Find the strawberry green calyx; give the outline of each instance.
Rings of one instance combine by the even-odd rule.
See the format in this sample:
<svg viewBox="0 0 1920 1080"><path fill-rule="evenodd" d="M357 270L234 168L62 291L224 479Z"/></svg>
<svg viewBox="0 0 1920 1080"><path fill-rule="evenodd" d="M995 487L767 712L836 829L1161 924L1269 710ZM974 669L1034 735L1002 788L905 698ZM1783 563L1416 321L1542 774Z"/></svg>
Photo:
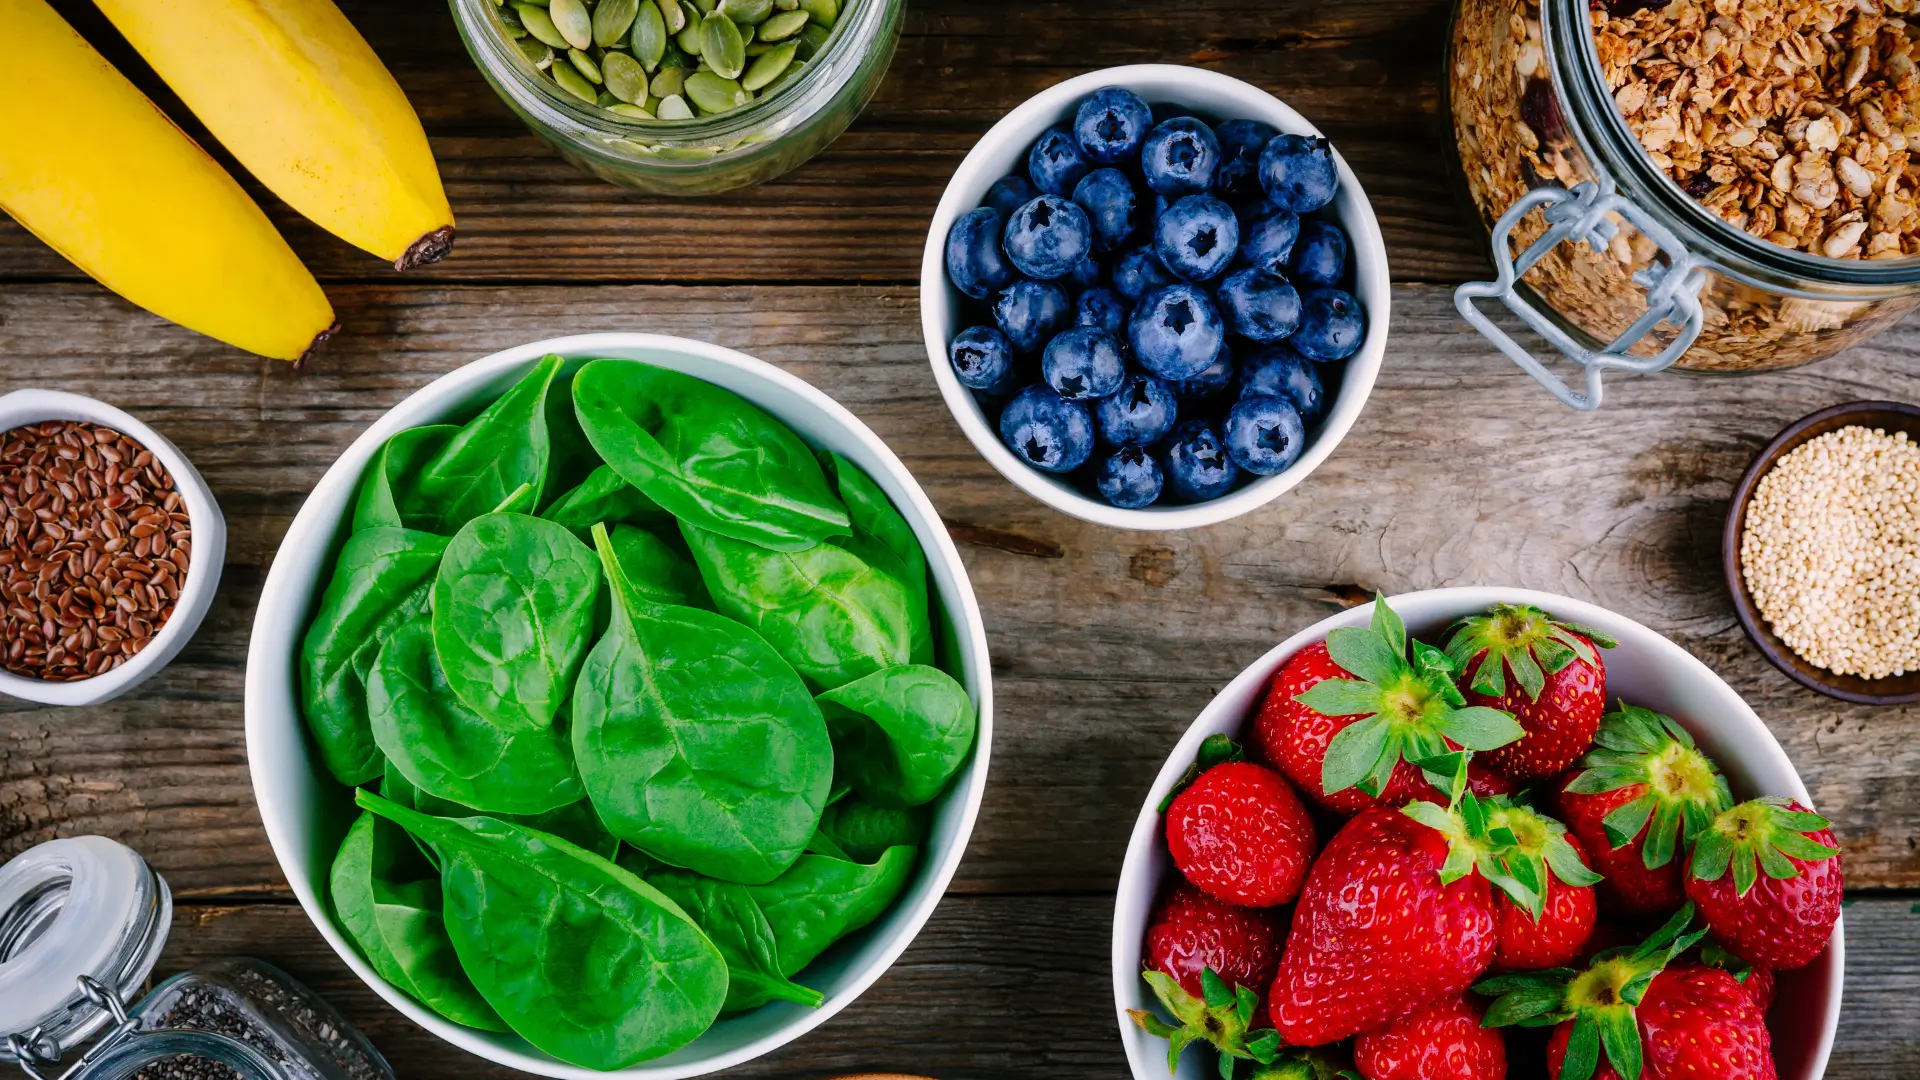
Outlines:
<svg viewBox="0 0 1920 1080"><path fill-rule="evenodd" d="M1363 716L1340 731L1328 745L1322 768L1322 790L1328 795L1356 785L1369 796L1379 796L1399 761L1441 757L1455 748L1489 750L1520 738L1525 732L1509 713L1485 707L1469 707L1453 681L1454 665L1443 652L1417 641L1409 641L1404 624L1378 593L1369 628L1345 627L1329 632L1326 643L1330 659L1357 678L1324 680L1294 699L1325 716Z"/></svg>
<svg viewBox="0 0 1920 1080"><path fill-rule="evenodd" d="M1473 991L1493 999L1482 1022L1485 1027L1547 1027L1571 1021L1572 1026L1558 1080L1590 1080L1603 1057L1622 1080L1639 1080L1642 1070L1642 1045L1635 1013L1653 980L1667 965L1706 936L1706 930L1687 931L1694 918L1693 904L1687 904L1647 941L1634 948L1602 951L1585 971L1562 969L1499 976L1476 983Z"/></svg>
<svg viewBox="0 0 1920 1080"><path fill-rule="evenodd" d="M1839 851L1806 835L1829 828L1830 822L1816 813L1793 809L1788 798L1768 797L1744 802L1721 813L1696 837L1689 871L1694 878L1715 881L1732 869L1736 894L1746 896L1763 870L1772 879L1791 879L1801 872L1787 857L1815 863L1836 856Z"/></svg>
<svg viewBox="0 0 1920 1080"><path fill-rule="evenodd" d="M1233 1080L1236 1061L1247 1060L1264 1066L1281 1059L1280 1033L1271 1028L1251 1030L1259 1002L1256 992L1246 987L1227 984L1210 966L1202 971L1203 996L1197 997L1184 990L1174 978L1154 969L1142 973L1163 1007L1179 1022L1177 1026L1146 1010L1127 1010L1136 1025L1150 1034L1169 1040L1169 1072L1177 1074L1181 1053L1194 1042L1208 1042L1218 1051L1218 1071L1223 1080Z"/></svg>
<svg viewBox="0 0 1920 1080"><path fill-rule="evenodd" d="M1196 781L1200 775L1217 765L1245 760L1244 748L1228 735L1217 733L1207 737L1198 749L1195 760L1187 769L1158 806L1158 812L1165 814L1176 798Z"/></svg>
<svg viewBox="0 0 1920 1080"><path fill-rule="evenodd" d="M1650 869L1665 866L1682 846L1693 842L1732 801L1728 786L1717 765L1696 747L1690 734L1670 717L1622 702L1617 710L1604 716L1595 740L1597 744L1576 766L1582 770L1565 790L1579 794L1597 795L1638 784L1646 787L1638 797L1607 814L1602 823L1613 848L1624 847L1647 828L1641 861Z"/></svg>
<svg viewBox="0 0 1920 1080"><path fill-rule="evenodd" d="M1537 700L1544 688L1546 675L1556 674L1577 658L1591 665L1598 662L1593 647L1614 648L1617 642L1593 628L1558 620L1535 606L1497 603L1486 614L1466 617L1455 623L1445 650L1457 669L1468 673L1471 690L1497 697L1506 694L1508 668L1529 700ZM1476 656L1486 654L1476 669L1468 670Z"/></svg>
<svg viewBox="0 0 1920 1080"><path fill-rule="evenodd" d="M1482 873L1509 894L1536 922L1541 918L1549 873L1570 887L1592 886L1604 878L1587 867L1566 837L1566 826L1502 795L1487 800L1488 836L1494 848L1489 857L1500 873ZM1522 892L1509 887L1508 880L1522 886Z"/></svg>
<svg viewBox="0 0 1920 1080"><path fill-rule="evenodd" d="M1520 861L1513 852L1518 840L1506 818L1513 808L1501 797L1484 801L1468 791L1467 770L1472 751L1459 751L1437 757L1417 761L1431 783L1451 799L1445 807L1419 799L1400 809L1402 813L1446 837L1450 849L1438 875L1442 884L1450 884L1476 871L1528 909L1537 912L1542 904L1543 877L1535 876L1530 884L1515 873L1509 863ZM1579 861L1569 847L1567 854Z"/></svg>
<svg viewBox="0 0 1920 1080"><path fill-rule="evenodd" d="M1284 1053L1272 1063L1258 1066L1247 1080L1365 1080L1360 1074L1349 1068L1343 1067L1324 1050L1295 1050Z"/></svg>

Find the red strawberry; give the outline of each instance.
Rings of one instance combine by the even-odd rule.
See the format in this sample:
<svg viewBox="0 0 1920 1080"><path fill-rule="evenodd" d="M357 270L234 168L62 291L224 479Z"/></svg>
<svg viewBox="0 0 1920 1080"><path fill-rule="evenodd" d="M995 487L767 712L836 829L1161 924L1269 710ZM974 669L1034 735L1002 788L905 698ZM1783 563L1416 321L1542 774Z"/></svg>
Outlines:
<svg viewBox="0 0 1920 1080"><path fill-rule="evenodd" d="M1384 1027L1358 1035L1354 1045L1355 1065L1365 1080L1504 1080L1506 1073L1505 1042L1500 1032L1480 1026L1484 1010L1464 995L1446 997L1422 1007Z"/></svg>
<svg viewBox="0 0 1920 1080"><path fill-rule="evenodd" d="M1626 915L1664 914L1684 901L1677 855L1731 802L1726 783L1715 764L1694 746L1691 736L1672 718L1624 703L1603 719L1596 745L1567 776L1558 790L1560 815L1586 851L1594 868L1607 878L1600 887L1606 906Z"/></svg>
<svg viewBox="0 0 1920 1080"><path fill-rule="evenodd" d="M1514 844L1498 856L1512 876L1528 885L1539 884L1538 891L1519 899L1504 890L1494 894L1497 940L1493 967L1504 970L1535 970L1570 965L1582 956L1595 928L1597 909L1593 886L1601 878L1589 869L1584 851L1563 825L1528 808L1499 804L1490 813L1490 828L1496 837L1503 828L1514 835Z"/></svg>
<svg viewBox="0 0 1920 1080"><path fill-rule="evenodd" d="M1304 805L1284 779L1272 770L1249 762L1226 762L1207 770L1173 800L1167 813L1166 840L1175 865L1196 888L1228 903L1254 907L1268 907L1289 902L1297 895L1316 847L1315 827Z"/></svg>
<svg viewBox="0 0 1920 1080"><path fill-rule="evenodd" d="M1344 627L1292 657L1277 674L1255 723L1254 740L1260 753L1321 804L1349 816L1377 804L1399 806L1432 790L1416 763L1461 747L1482 751L1518 738L1524 732L1509 716L1492 709L1469 707L1452 681L1452 664L1441 651L1408 638L1403 623L1380 596L1375 600L1370 628Z"/></svg>
<svg viewBox="0 0 1920 1080"><path fill-rule="evenodd" d="M1486 848L1484 838L1471 835L1463 814L1417 801L1400 811L1376 806L1351 820L1333 837L1308 874L1269 998L1270 1014L1285 1043L1319 1046L1382 1026L1430 1002L1460 993L1489 965L1495 944L1489 882L1473 869Z"/></svg>
<svg viewBox="0 0 1920 1080"><path fill-rule="evenodd" d="M1147 934L1148 966L1174 977L1188 994L1203 996L1202 970L1211 968L1230 985L1247 986L1260 993L1269 985L1281 953L1278 922L1272 912L1228 905L1183 883L1176 885L1154 913Z"/></svg>
<svg viewBox="0 0 1920 1080"><path fill-rule="evenodd" d="M1774 998L1776 980L1772 970L1762 967L1752 967L1742 982L1763 1017L1769 1009Z"/></svg>
<svg viewBox="0 0 1920 1080"><path fill-rule="evenodd" d="M1773 1000L1776 980L1773 972L1769 968L1755 966L1718 945L1710 941L1701 948L1701 961L1707 965L1725 970L1736 978L1747 990L1762 1014L1767 1012Z"/></svg>
<svg viewBox="0 0 1920 1080"><path fill-rule="evenodd" d="M1840 911L1844 881L1838 847L1828 821L1798 803L1782 798L1764 798L1743 803L1723 812L1697 837L1685 885L1687 895L1695 902L1717 942L1749 963L1774 970L1789 970L1808 965L1826 949Z"/></svg>
<svg viewBox="0 0 1920 1080"><path fill-rule="evenodd" d="M1556 620L1543 611L1530 605L1495 604L1486 615L1468 617L1455 624L1446 651L1462 673L1460 680L1468 703L1510 712L1526 733L1522 738L1490 751L1487 758L1495 768L1522 782L1553 776L1568 767L1590 747L1605 710L1605 665L1596 647L1613 648L1615 641L1593 629Z"/></svg>

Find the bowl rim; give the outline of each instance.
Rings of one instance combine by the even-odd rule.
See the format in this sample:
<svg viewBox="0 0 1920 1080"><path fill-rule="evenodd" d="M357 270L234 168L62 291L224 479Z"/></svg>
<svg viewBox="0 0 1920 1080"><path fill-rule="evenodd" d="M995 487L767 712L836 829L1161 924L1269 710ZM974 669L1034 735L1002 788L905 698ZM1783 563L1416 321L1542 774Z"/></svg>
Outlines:
<svg viewBox="0 0 1920 1080"><path fill-rule="evenodd" d="M668 335L607 331L546 339L500 350L442 374L387 409L330 464L286 530L262 589L260 612L279 611L280 618L257 617L249 642L245 694L245 723L250 777L270 846L303 910L336 954L374 992L403 1015L451 1045L483 1059L531 1073L570 1080L613 1077L631 1080L677 1080L729 1068L782 1047L831 1019L878 980L914 940L946 892L964 854L984 796L992 741L992 678L983 618L959 552L928 497L899 458L863 421L824 392L777 366L723 346ZM289 541L332 543L364 468L388 437L455 402L466 403L488 385L552 352L574 360L605 356L609 350L674 352L698 362L728 368L803 399L875 456L888 476L874 478L929 530L921 539L931 567L937 563L953 578L953 596L943 598L972 682L977 683L978 734L963 780L935 808L959 802L951 846L936 859L929 844L915 880L931 883L909 908L904 897L889 911L907 914L872 962L851 972L824 1004L739 1047L702 1058L659 1063L696 1045L698 1040L668 1056L607 1072L560 1062L529 1047L503 1049L417 1003L385 982L347 941L318 888L326 873L306 874L299 865L287 797L262 777L268 727L288 720L272 716L287 677L298 678L292 658L311 600L290 616L284 595L310 584L317 599L320 583L297 581L282 554ZM295 732L309 756L304 729Z"/></svg>
<svg viewBox="0 0 1920 1080"><path fill-rule="evenodd" d="M226 547L226 527L218 502L202 476L180 449L157 431L121 409L91 397L59 390L26 387L0 396L0 432L42 422L60 420L83 421L114 429L148 449L167 469L189 515L192 549L174 610L146 648L125 663L99 675L70 682L47 682L0 670L0 694L48 705L81 706L101 703L120 696L156 674L174 659L199 627L211 605L222 572Z"/></svg>
<svg viewBox="0 0 1920 1080"><path fill-rule="evenodd" d="M1231 700L1264 686L1290 657L1338 626L1365 625L1372 613L1372 602L1334 613L1298 631L1263 654L1214 695L1174 745L1148 791L1131 831L1117 887L1110 948L1116 1016L1132 1075L1138 1080L1165 1080L1167 1061L1156 1053L1148 1053L1127 1013L1127 1002L1140 999L1138 970L1128 960L1137 954L1159 881L1145 881L1159 833L1159 804L1172 789L1210 732L1243 728L1249 713L1232 709ZM1458 586L1405 592L1387 598L1397 611L1428 605L1465 614L1481 610L1496 602L1531 604L1608 633L1624 648L1643 650L1724 698L1728 717L1757 737L1759 752L1792 779L1785 794L1811 807L1814 803L1798 771L1765 724L1739 694L1692 653L1637 620L1587 601L1535 590L1497 586ZM1845 939L1843 913L1834 926L1827 950L1807 970L1824 963L1832 970L1831 988L1814 1044L1811 1077L1822 1076L1835 1039L1844 989Z"/></svg>
<svg viewBox="0 0 1920 1080"><path fill-rule="evenodd" d="M1756 605L1745 581L1741 550L1747 507L1760 480L1772 470L1782 456L1815 438L1849 424L1828 426L1830 421L1891 415L1906 417L1920 429L1920 406L1887 400L1857 400L1820 409L1791 423L1755 455L1733 490L1724 523L1721 549L1723 578L1736 615L1747 636L1772 665L1795 682L1824 695L1850 703L1870 705L1890 705L1920 702L1920 689L1881 693L1850 689L1815 673L1810 663L1802 662L1775 633Z"/></svg>
<svg viewBox="0 0 1920 1080"><path fill-rule="evenodd" d="M933 375L949 412L973 446L1003 477L1043 504L1082 520L1127 530L1158 531L1203 527L1241 516L1275 499L1301 482L1332 454L1361 414L1383 364L1391 316L1391 283L1385 245L1376 214L1362 185L1336 147L1333 151L1344 201L1339 219L1352 241L1356 280L1354 290L1367 310L1367 335L1360 349L1348 359L1338 395L1300 459L1278 475L1259 477L1223 497L1197 504L1121 509L1072 489L1062 480L1021 463L999 440L969 390L959 383L946 356L951 323L956 323L944 271L944 243L952 222L976 205L997 176L987 176L987 161L1011 142L1025 143L1058 119L1069 104L1102 87L1174 82L1235 99L1253 115L1291 134L1323 135L1317 127L1272 94L1248 82L1209 69L1169 64L1138 64L1099 69L1057 82L1008 112L979 138L947 183L930 224L923 253L919 290L922 330Z"/></svg>

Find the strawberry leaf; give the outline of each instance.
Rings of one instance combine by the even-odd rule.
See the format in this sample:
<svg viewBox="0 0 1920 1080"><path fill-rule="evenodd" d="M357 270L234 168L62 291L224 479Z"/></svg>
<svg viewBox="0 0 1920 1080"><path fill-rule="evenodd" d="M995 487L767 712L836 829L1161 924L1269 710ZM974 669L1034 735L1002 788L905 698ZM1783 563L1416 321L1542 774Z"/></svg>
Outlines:
<svg viewBox="0 0 1920 1080"><path fill-rule="evenodd" d="M1326 644L1330 658L1341 668L1369 683L1385 683L1401 673L1409 666L1402 653L1395 651L1386 638L1374 629L1345 627L1332 630L1327 635Z"/></svg>
<svg viewBox="0 0 1920 1080"><path fill-rule="evenodd" d="M1209 1009L1215 1009L1237 1005L1233 987L1226 983L1211 966L1203 968L1201 975L1204 1002Z"/></svg>
<svg viewBox="0 0 1920 1080"><path fill-rule="evenodd" d="M1601 821L1611 847L1618 849L1625 846L1640 834L1654 810L1654 800L1650 794L1640 797L1611 811Z"/></svg>
<svg viewBox="0 0 1920 1080"><path fill-rule="evenodd" d="M1604 877L1588 868L1562 833L1555 836L1546 843L1543 854L1544 859L1556 877L1569 886L1578 887L1590 886L1602 881Z"/></svg>
<svg viewBox="0 0 1920 1080"><path fill-rule="evenodd" d="M1170 807L1173 801L1203 773L1219 764L1245 760L1244 749L1230 737L1224 734L1216 733L1203 740L1195 759L1159 804L1157 811L1164 814Z"/></svg>
<svg viewBox="0 0 1920 1080"><path fill-rule="evenodd" d="M1638 1080L1642 1069L1642 1047L1633 1009L1616 1007L1601 1012L1596 1019L1601 1042L1612 1067L1625 1080Z"/></svg>
<svg viewBox="0 0 1920 1080"><path fill-rule="evenodd" d="M1492 750L1521 738L1526 732L1510 714L1500 710L1484 707L1468 707L1454 710L1436 725L1441 734L1464 748L1479 751Z"/></svg>
<svg viewBox="0 0 1920 1080"><path fill-rule="evenodd" d="M1590 1080L1598 1064L1599 1044L1598 1025L1589 1014L1583 1013L1575 1017L1557 1080Z"/></svg>
<svg viewBox="0 0 1920 1080"><path fill-rule="evenodd" d="M1322 791L1328 794L1343 790L1371 777L1386 754L1392 725L1383 717L1375 715L1342 728L1331 740L1322 763ZM1317 690L1330 684L1324 681L1313 689Z"/></svg>
<svg viewBox="0 0 1920 1080"><path fill-rule="evenodd" d="M1326 716L1372 715L1383 711L1381 688L1371 683L1350 679L1328 679L1318 683L1293 699Z"/></svg>
<svg viewBox="0 0 1920 1080"><path fill-rule="evenodd" d="M1814 813L1792 809L1791 801L1777 796L1743 802L1720 813L1697 837L1688 873L1701 880L1718 880L1731 865L1737 894L1746 896L1762 871L1775 880L1791 879L1801 872L1792 860L1818 862L1836 856L1839 851L1806 834L1828 828L1828 820Z"/></svg>
<svg viewBox="0 0 1920 1080"><path fill-rule="evenodd" d="M1371 623L1373 629L1384 637L1390 649L1397 655L1405 654L1407 636L1404 623L1395 611L1391 609L1382 593L1377 591Z"/></svg>

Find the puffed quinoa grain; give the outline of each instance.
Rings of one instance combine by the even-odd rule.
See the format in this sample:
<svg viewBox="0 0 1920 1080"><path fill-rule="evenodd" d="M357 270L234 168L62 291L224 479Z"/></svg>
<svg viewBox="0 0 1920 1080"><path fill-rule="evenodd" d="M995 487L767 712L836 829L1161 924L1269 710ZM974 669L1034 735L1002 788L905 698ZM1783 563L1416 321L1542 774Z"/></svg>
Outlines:
<svg viewBox="0 0 1920 1080"><path fill-rule="evenodd" d="M1758 483L1747 507L1741 543L1742 573L1757 608L1780 640L1809 663L1835 673L1877 678L1920 670L1920 448L1904 434L1850 425L1817 437L1783 455Z"/></svg>

